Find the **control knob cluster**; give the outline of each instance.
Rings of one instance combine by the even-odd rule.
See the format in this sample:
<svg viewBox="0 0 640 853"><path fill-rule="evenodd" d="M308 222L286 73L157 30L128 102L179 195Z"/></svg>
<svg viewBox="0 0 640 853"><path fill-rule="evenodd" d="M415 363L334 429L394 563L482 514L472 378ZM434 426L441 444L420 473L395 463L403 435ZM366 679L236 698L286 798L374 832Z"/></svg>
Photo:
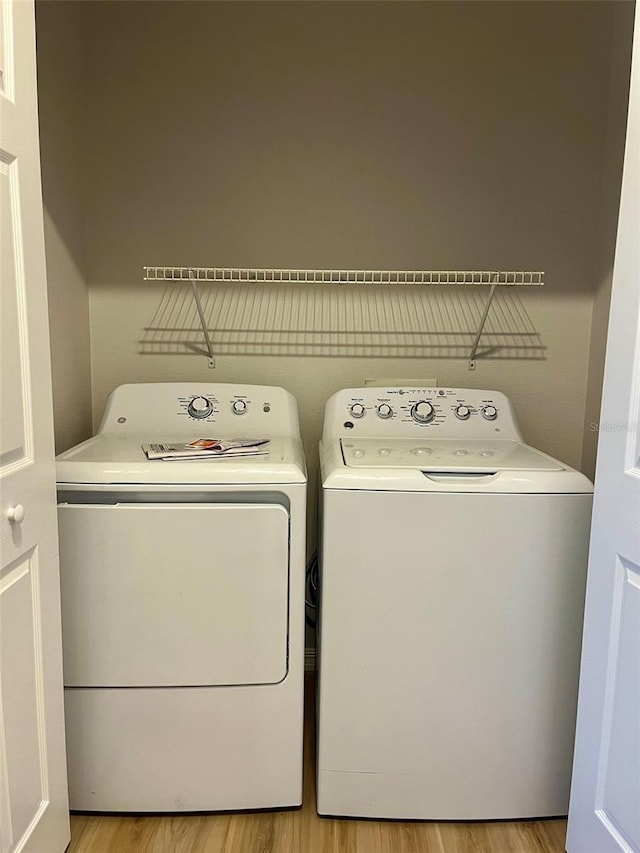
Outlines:
<svg viewBox="0 0 640 853"><path fill-rule="evenodd" d="M485 420L494 421L498 418L498 410L493 404L487 404L480 409L480 413ZM463 403L460 403L454 410L455 417L463 421L469 420L472 411L470 407Z"/></svg>
<svg viewBox="0 0 640 853"><path fill-rule="evenodd" d="M389 419L393 416L393 408L387 403L379 403L376 408L377 417L384 420ZM349 407L349 412L352 418L356 419L360 419L364 417L366 413L365 405L359 402L354 402Z"/></svg>
<svg viewBox="0 0 640 853"><path fill-rule="evenodd" d="M214 403L208 398L201 395L197 395L190 400L187 406L187 412L190 417L199 420L208 418L214 412ZM244 399L235 399L231 401L231 410L234 415L243 415L248 411L249 405L248 401Z"/></svg>

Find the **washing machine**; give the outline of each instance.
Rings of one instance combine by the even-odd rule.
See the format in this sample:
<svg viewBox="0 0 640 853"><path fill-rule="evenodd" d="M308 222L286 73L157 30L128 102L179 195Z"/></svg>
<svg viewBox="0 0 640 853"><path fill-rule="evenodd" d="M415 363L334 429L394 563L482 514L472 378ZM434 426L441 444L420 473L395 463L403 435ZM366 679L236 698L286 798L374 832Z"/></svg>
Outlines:
<svg viewBox="0 0 640 853"><path fill-rule="evenodd" d="M322 481L318 698L317 807L321 815L381 818L456 820L512 819L567 814L574 733L592 489L587 477L525 443L506 395L472 388L352 388L338 392L327 402L320 454Z"/></svg>
<svg viewBox="0 0 640 853"><path fill-rule="evenodd" d="M126 384L112 392L96 436L57 457L58 504L62 598L65 702L70 804L73 810L126 812L199 811L270 808L301 805L302 783L306 475L295 400L283 388L202 383ZM261 455L189 460L148 460L141 446L150 443L181 444L200 438L228 439L243 437L269 440L259 448Z"/></svg>

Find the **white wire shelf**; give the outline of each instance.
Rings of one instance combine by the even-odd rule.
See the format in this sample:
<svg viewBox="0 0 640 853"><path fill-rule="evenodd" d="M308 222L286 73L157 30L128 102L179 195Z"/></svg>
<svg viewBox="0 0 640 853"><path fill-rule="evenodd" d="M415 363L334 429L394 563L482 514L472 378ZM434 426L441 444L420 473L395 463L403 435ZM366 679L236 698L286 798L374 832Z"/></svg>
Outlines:
<svg viewBox="0 0 640 853"><path fill-rule="evenodd" d="M147 280L167 283L139 341L141 354L155 355L204 354L212 367L215 353L228 355L245 354L261 355L450 358L466 358L474 368L476 355L485 359L544 360L546 350L520 296L522 289L509 284L523 284L530 273L502 273L503 287L486 279L496 273L474 273L484 279L457 283L470 286L421 287L417 282L400 282L417 286L394 287L395 282L369 282L392 287L359 287L364 282L348 281L343 288L324 287L290 288L291 280L272 282L274 286L256 287L256 279L196 279L195 273L213 268L146 267L154 273ZM432 283L452 286L451 278ZM185 278L183 270L191 271L193 278ZM206 286L205 281L217 282L213 287ZM450 271L447 276L461 276Z"/></svg>
<svg viewBox="0 0 640 853"><path fill-rule="evenodd" d="M212 267L144 266L144 281L162 281L212 283L238 282L249 283L367 284L394 285L399 284L426 285L513 286L542 286L544 282L544 271L478 271L466 270L460 271L392 270L331 270L275 269Z"/></svg>

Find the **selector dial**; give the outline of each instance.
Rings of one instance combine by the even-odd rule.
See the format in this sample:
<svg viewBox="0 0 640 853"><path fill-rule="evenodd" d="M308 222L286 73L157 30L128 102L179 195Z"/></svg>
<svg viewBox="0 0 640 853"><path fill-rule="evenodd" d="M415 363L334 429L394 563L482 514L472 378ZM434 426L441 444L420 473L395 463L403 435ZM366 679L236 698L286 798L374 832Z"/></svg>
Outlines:
<svg viewBox="0 0 640 853"><path fill-rule="evenodd" d="M468 406L462 404L457 406L455 410L455 414L458 419L463 420L468 420L470 416L471 412Z"/></svg>
<svg viewBox="0 0 640 853"><path fill-rule="evenodd" d="M203 419L209 416L213 410L213 405L210 400L202 396L197 396L192 398L187 407L187 411L190 416L196 419Z"/></svg>
<svg viewBox="0 0 640 853"><path fill-rule="evenodd" d="M364 417L365 413L365 408L363 404L359 403L354 403L350 406L349 411L353 418L358 419Z"/></svg>
<svg viewBox="0 0 640 853"><path fill-rule="evenodd" d="M436 413L432 404L427 401L419 401L412 406L410 413L415 422L422 423L430 423L434 418Z"/></svg>
<svg viewBox="0 0 640 853"><path fill-rule="evenodd" d="M486 405L482 410L482 414L485 419L491 421L495 420L497 418L498 412L495 406L491 405Z"/></svg>
<svg viewBox="0 0 640 853"><path fill-rule="evenodd" d="M388 419L392 417L393 411L392 407L389 404L383 403L377 407L377 412L378 416L382 419Z"/></svg>
<svg viewBox="0 0 640 853"><path fill-rule="evenodd" d="M237 399L232 402L231 408L234 415L242 415L246 413L248 408L248 405L246 401L241 399Z"/></svg>

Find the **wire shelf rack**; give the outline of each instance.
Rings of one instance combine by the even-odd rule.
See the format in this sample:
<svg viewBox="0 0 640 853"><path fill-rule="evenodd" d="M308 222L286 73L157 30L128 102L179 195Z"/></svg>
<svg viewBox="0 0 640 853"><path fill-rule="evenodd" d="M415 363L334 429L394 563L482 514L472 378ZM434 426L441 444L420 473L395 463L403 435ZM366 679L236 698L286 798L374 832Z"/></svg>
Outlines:
<svg viewBox="0 0 640 853"><path fill-rule="evenodd" d="M144 279L151 281L216 282L221 283L228 282L338 284L367 284L456 285L541 286L544 282L544 271L484 271L366 270L321 270L212 267L144 266Z"/></svg>
<svg viewBox="0 0 640 853"><path fill-rule="evenodd" d="M158 305L143 334L139 351L144 354L206 354L213 368L215 354L320 355L398 357L466 358L474 370L476 358L544 359L546 351L519 295L521 286L542 286L543 272L463 271L271 270L164 266L145 268L145 280L168 283ZM326 285L341 284L343 289L289 287L301 283ZM424 284L442 285L431 292ZM363 289L362 283L382 286ZM202 286L209 282L216 283L215 287ZM255 287L266 282L272 287Z"/></svg>

